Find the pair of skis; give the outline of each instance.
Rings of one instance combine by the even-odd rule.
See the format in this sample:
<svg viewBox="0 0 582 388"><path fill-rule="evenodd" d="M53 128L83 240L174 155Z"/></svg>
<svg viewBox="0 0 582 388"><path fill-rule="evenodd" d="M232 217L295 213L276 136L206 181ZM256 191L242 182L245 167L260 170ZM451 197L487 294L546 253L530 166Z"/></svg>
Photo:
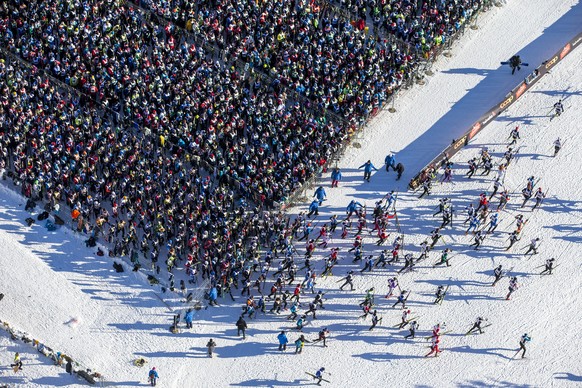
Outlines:
<svg viewBox="0 0 582 388"><path fill-rule="evenodd" d="M326 379L319 377L318 377L314 374L307 372L305 372L306 374L310 376L314 379L317 379L325 382L330 383L330 381Z"/></svg>

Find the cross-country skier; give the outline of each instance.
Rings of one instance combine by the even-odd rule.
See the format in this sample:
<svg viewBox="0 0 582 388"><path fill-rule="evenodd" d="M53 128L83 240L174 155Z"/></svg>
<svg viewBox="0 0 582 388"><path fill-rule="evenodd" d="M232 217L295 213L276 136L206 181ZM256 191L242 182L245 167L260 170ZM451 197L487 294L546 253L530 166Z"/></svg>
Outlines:
<svg viewBox="0 0 582 388"><path fill-rule="evenodd" d="M563 114L564 108L561 98L557 103L554 104L555 116L560 116L562 112Z"/></svg>
<svg viewBox="0 0 582 388"><path fill-rule="evenodd" d="M515 216L516 222L516 233L519 234L520 234L523 228L528 221L528 219L524 220L522 214L519 214Z"/></svg>
<svg viewBox="0 0 582 388"><path fill-rule="evenodd" d="M549 258L551 259L547 259L545 265L545 269L539 274L542 275L547 272L547 273L551 275L552 273L553 268L555 260L555 258Z"/></svg>
<svg viewBox="0 0 582 388"><path fill-rule="evenodd" d="M466 236L470 231L473 231L474 234L480 225L480 221L478 217L475 214L471 219L469 223L469 226L465 233Z"/></svg>
<svg viewBox="0 0 582 388"><path fill-rule="evenodd" d="M541 242L540 238L534 238L536 239L532 239L528 249L525 253L524 255L530 254L528 253L532 251L534 255L538 253L538 251L537 250Z"/></svg>
<svg viewBox="0 0 582 388"><path fill-rule="evenodd" d="M208 349L208 353L209 357L213 357L213 353L215 349L216 345L216 343L212 340L214 339L210 339L207 344L206 346Z"/></svg>
<svg viewBox="0 0 582 388"><path fill-rule="evenodd" d="M312 341L307 340L303 334L295 341L296 350L295 348L295 354L301 354L304 346L305 342L309 343Z"/></svg>
<svg viewBox="0 0 582 388"><path fill-rule="evenodd" d="M296 325L296 329L300 331L302 331L303 327L304 327L307 316L303 315L297 320Z"/></svg>
<svg viewBox="0 0 582 388"><path fill-rule="evenodd" d="M466 333L467 335L472 333L475 330L479 330L479 333L482 334L483 332L481 325L484 321L487 321L487 318L477 317L477 318L471 329Z"/></svg>
<svg viewBox="0 0 582 388"><path fill-rule="evenodd" d="M532 210L537 208L541 203L545 197L545 195L542 191L542 189L540 186L537 191L534 195L534 197L536 200L536 202Z"/></svg>
<svg viewBox="0 0 582 388"><path fill-rule="evenodd" d="M410 323L409 328L410 333L403 338L407 339L410 338L414 339L415 337L415 333L418 328L419 325L417 321L415 320Z"/></svg>
<svg viewBox="0 0 582 388"><path fill-rule="evenodd" d="M448 260L448 253L452 251L451 250L447 248L448 249L443 250L442 255L441 253L440 261L434 264L434 266L437 266L442 264L446 264L447 267L451 265L450 264Z"/></svg>
<svg viewBox="0 0 582 388"><path fill-rule="evenodd" d="M519 235L517 231L515 231L511 233L509 237L510 244L509 245L506 249L506 251L510 249L514 244L516 242L520 240L519 237Z"/></svg>
<svg viewBox="0 0 582 388"><path fill-rule="evenodd" d="M388 279L388 284L389 288L388 292L385 297L386 298L388 298L392 296L393 295L393 291L398 287L399 287L397 278L395 277Z"/></svg>
<svg viewBox="0 0 582 388"><path fill-rule="evenodd" d="M346 281L344 283L341 287L340 285L340 290L344 291L343 290L344 287L349 284L351 288L351 292L352 291L354 290L353 279L353 271L350 270L344 278L339 281L344 280Z"/></svg>
<svg viewBox="0 0 582 388"><path fill-rule="evenodd" d="M525 358L526 348L526 343L531 341L531 337L526 333L521 337L519 344L520 348L518 351L519 354L519 350L522 350L522 358Z"/></svg>
<svg viewBox="0 0 582 388"><path fill-rule="evenodd" d="M431 249L435 246L437 242L442 236L440 233L440 228L437 228L432 231L431 232L431 237L432 241L430 246L430 250Z"/></svg>
<svg viewBox="0 0 582 388"><path fill-rule="evenodd" d="M499 214L500 213L493 213L490 217L489 223L489 227L487 231L487 233L493 233L496 229L499 223L499 218L498 220Z"/></svg>
<svg viewBox="0 0 582 388"><path fill-rule="evenodd" d="M423 181L422 186L423 191L421 194L418 198L421 198L425 195L431 195L432 181L430 178L428 178Z"/></svg>
<svg viewBox="0 0 582 388"><path fill-rule="evenodd" d="M397 299L397 301L393 304L392 308L395 308L398 304L402 304L402 308L406 308L406 303L408 296L406 296L407 292L406 290L402 290L400 294Z"/></svg>
<svg viewBox="0 0 582 388"><path fill-rule="evenodd" d="M524 200L521 206L522 209L526 204L527 202L531 197L532 195L532 190L527 187L522 190L522 195L524 198Z"/></svg>
<svg viewBox="0 0 582 388"><path fill-rule="evenodd" d="M316 314L317 309L317 305L315 303L311 302L309 304L309 308L304 315L306 316L311 313L312 313L312 315L313 319L317 319Z"/></svg>
<svg viewBox="0 0 582 388"><path fill-rule="evenodd" d="M493 284L492 282L492 286L495 286L499 280L503 277L503 274L502 265L500 265L494 269L494 274L495 278Z"/></svg>
<svg viewBox="0 0 582 388"><path fill-rule="evenodd" d="M466 174L468 178L470 178L474 175L477 170L477 165L476 158L473 158L468 161L469 166L469 170Z"/></svg>
<svg viewBox="0 0 582 388"><path fill-rule="evenodd" d="M323 347L327 347L326 342L327 337L329 336L330 332L327 328L324 328L318 332L318 338L312 341L314 343L322 341Z"/></svg>
<svg viewBox="0 0 582 388"><path fill-rule="evenodd" d="M323 375L325 371L325 369L326 368L322 367L315 373L315 379L317 379L318 380L316 384L319 385L321 385L321 381L323 380Z"/></svg>
<svg viewBox="0 0 582 388"><path fill-rule="evenodd" d="M407 269L410 271L414 270L413 269L414 263L414 258L411 253L407 253L404 258L405 260L405 264L403 268L398 271L397 272L397 273L401 273Z"/></svg>
<svg viewBox="0 0 582 388"><path fill-rule="evenodd" d="M519 55L515 55L511 57L509 61L509 64L512 70L512 76L517 68L518 72L521 68L522 61Z"/></svg>
<svg viewBox="0 0 582 388"><path fill-rule="evenodd" d="M372 170L377 171L378 171L376 167L374 166L370 160L368 160L368 161L359 167L357 168L359 169L364 168L364 180L370 182L370 179Z"/></svg>
<svg viewBox="0 0 582 388"><path fill-rule="evenodd" d="M298 302L296 302L292 304L290 310L291 314L286 318L289 320L293 320L297 318L298 314L297 315L298 307Z"/></svg>
<svg viewBox="0 0 582 388"><path fill-rule="evenodd" d="M516 278L515 276L510 279L509 286L508 288L509 292L506 297L506 300L509 300L512 293L519 288L517 277Z"/></svg>
<svg viewBox="0 0 582 388"><path fill-rule="evenodd" d="M508 147L510 147L517 143L517 140L520 139L519 128L519 126L517 126L511 131L510 136L510 137L512 140ZM509 148L508 152L512 152L510 151L513 149ZM507 162L509 163L509 159Z"/></svg>
<svg viewBox="0 0 582 388"><path fill-rule="evenodd" d="M435 301L432 303L437 304L441 304L444 299L446 292L445 293L445 288L443 285L439 285L435 294Z"/></svg>
<svg viewBox="0 0 582 388"><path fill-rule="evenodd" d="M148 375L148 379L151 385L152 386L156 386L157 380L159 377L155 367L154 367L149 371Z"/></svg>
<svg viewBox="0 0 582 388"><path fill-rule="evenodd" d="M449 206L448 200L449 199L445 197L445 198L439 200L438 211L433 214L433 217L441 213Z"/></svg>
<svg viewBox="0 0 582 388"><path fill-rule="evenodd" d="M499 180L500 179L495 179L493 185L494 189L492 194L490 195L489 200L491 200L495 195L498 191L502 184Z"/></svg>
<svg viewBox="0 0 582 388"><path fill-rule="evenodd" d="M421 248L420 254L416 261L418 262L427 257L429 249L428 245L428 241L424 240L420 245L420 249Z"/></svg>
<svg viewBox="0 0 582 388"><path fill-rule="evenodd" d="M562 147L562 144L560 138L559 138L555 140L553 144L554 146L554 152L553 156L555 157Z"/></svg>
<svg viewBox="0 0 582 388"><path fill-rule="evenodd" d="M475 235L474 238L474 243L471 244L471 246L475 246L474 250L478 250L486 236L480 229Z"/></svg>
<svg viewBox="0 0 582 388"><path fill-rule="evenodd" d="M367 270L369 272L371 272L374 265L374 262L373 255L370 255L366 258L365 265L360 271L362 273Z"/></svg>
<svg viewBox="0 0 582 388"><path fill-rule="evenodd" d="M500 194L499 203L496 210L497 211L503 211L507 205L508 201L510 200L510 196L508 190L505 190Z"/></svg>
<svg viewBox="0 0 582 388"><path fill-rule="evenodd" d="M14 370L15 373L20 370L22 370L22 366L23 364L18 351L17 353L16 351L14 358L14 363L10 365Z"/></svg>
<svg viewBox="0 0 582 388"><path fill-rule="evenodd" d="M372 324L370 328L369 329L370 331L374 329L378 323L383 319L381 318L379 318L377 314L377 310L374 310L372 316Z"/></svg>
<svg viewBox="0 0 582 388"><path fill-rule="evenodd" d="M426 353L425 357L429 357L431 354L435 353L435 357L438 357L438 354L443 351L439 350L440 336L438 335L432 337L431 351L427 354Z"/></svg>
<svg viewBox="0 0 582 388"><path fill-rule="evenodd" d="M411 313L411 310L409 309L404 309L402 313L401 319L401 323L398 325L398 329L401 329L405 327L409 323L408 320Z"/></svg>

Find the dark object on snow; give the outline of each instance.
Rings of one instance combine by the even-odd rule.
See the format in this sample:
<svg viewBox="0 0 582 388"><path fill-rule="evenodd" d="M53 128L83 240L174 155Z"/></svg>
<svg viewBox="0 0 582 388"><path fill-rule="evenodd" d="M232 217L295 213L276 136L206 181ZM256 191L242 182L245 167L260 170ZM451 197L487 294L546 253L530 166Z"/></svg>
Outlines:
<svg viewBox="0 0 582 388"><path fill-rule="evenodd" d="M2 293L0 293L0 301L4 298L4 294Z"/></svg>
<svg viewBox="0 0 582 388"><path fill-rule="evenodd" d="M404 167L402 163L398 163L395 168L395 172L396 170L398 174L397 176L397 180L399 180L401 177L404 171Z"/></svg>
<svg viewBox="0 0 582 388"><path fill-rule="evenodd" d="M89 247L95 247L96 245L96 240L94 236L92 236L87 240L85 242L86 246Z"/></svg>
<svg viewBox="0 0 582 388"><path fill-rule="evenodd" d="M135 264L132 271L134 272L138 272L141 267L141 264L137 263L138 264Z"/></svg>
<svg viewBox="0 0 582 388"><path fill-rule="evenodd" d="M25 207L25 211L32 210L36 207L36 202L29 198L26 203Z"/></svg>
<svg viewBox="0 0 582 388"><path fill-rule="evenodd" d="M65 365L66 372L70 374L71 376L72 374L73 369L72 366L72 361L70 360L68 360L66 366Z"/></svg>
<svg viewBox="0 0 582 388"><path fill-rule="evenodd" d="M44 211L38 215L37 220L42 221L48 218L49 217L49 213L46 211Z"/></svg>
<svg viewBox="0 0 582 388"><path fill-rule="evenodd" d="M99 247L98 250L96 254L98 255L96 256L104 256L104 254L103 249L102 251Z"/></svg>
<svg viewBox="0 0 582 388"><path fill-rule="evenodd" d="M56 215L54 216L55 220L55 224L58 225L64 225L64 223L65 223L63 219Z"/></svg>
<svg viewBox="0 0 582 388"><path fill-rule="evenodd" d="M33 218L29 217L25 219L26 223L29 227L35 222Z"/></svg>
<svg viewBox="0 0 582 388"><path fill-rule="evenodd" d="M187 295L186 300L187 304L188 303L192 301L193 297L193 293L191 292Z"/></svg>
<svg viewBox="0 0 582 388"><path fill-rule="evenodd" d="M77 371L77 374L83 378L88 382L93 385L97 383L96 382L93 376L86 371L82 370L78 370L80 371Z"/></svg>
<svg viewBox="0 0 582 388"><path fill-rule="evenodd" d="M159 280L155 277L152 275L148 275L147 278L148 280L151 285L158 284L159 282Z"/></svg>
<svg viewBox="0 0 582 388"><path fill-rule="evenodd" d="M117 273L121 273L124 272L123 266L120 264L116 262L114 262L113 266Z"/></svg>

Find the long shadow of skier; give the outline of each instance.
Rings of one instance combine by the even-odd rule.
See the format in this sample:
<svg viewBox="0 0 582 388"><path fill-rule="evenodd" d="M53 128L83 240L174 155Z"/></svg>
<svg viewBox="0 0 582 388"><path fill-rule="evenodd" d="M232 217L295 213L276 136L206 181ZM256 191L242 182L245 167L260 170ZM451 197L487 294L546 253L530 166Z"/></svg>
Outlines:
<svg viewBox="0 0 582 388"><path fill-rule="evenodd" d="M473 348L469 346L465 345L466 346L461 346L449 348L446 350L453 352L468 353L489 355L496 356L500 357L507 360L511 360L512 357L507 356L500 352L501 351L515 352L517 350L514 348Z"/></svg>
<svg viewBox="0 0 582 388"><path fill-rule="evenodd" d="M298 386L310 381L307 379L296 379L292 381L285 381L266 379L252 379L250 380L244 381L237 383L230 384L230 386L251 387L265 387L286 386Z"/></svg>

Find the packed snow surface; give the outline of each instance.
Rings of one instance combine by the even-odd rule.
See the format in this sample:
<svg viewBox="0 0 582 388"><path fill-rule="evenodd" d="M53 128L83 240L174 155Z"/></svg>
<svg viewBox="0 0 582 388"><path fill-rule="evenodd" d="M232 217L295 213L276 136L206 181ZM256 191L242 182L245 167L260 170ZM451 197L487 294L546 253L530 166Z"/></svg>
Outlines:
<svg viewBox="0 0 582 388"><path fill-rule="evenodd" d="M0 303L0 319L105 375L105 386L145 386L149 368L155 366L160 374L159 387L287 386L291 387L314 384L309 375L324 365L331 386L472 387L573 387L582 385L582 337L578 328L582 312L580 245L582 241L582 187L578 173L581 166L579 124L582 120L582 48L572 52L533 88L478 135L471 144L454 157L454 182L435 185L432 195L418 200L419 193L406 192L406 182L426 163L535 68L582 29L582 5L579 1L513 0L481 17L478 30L469 30L453 50L451 58L441 58L434 67L435 75L398 97L395 114L382 112L360 137L361 149L350 148L339 163L344 175L339 188L329 188L329 173L321 178L329 197L314 222L317 231L334 213L343 216L347 203L354 198L371 209L390 190L399 191L396 206L404 240L404 251L418 255L418 246L442 220L433 216L440 198L450 197L458 215L428 259L420 263L416 271L398 276L402 288L413 291L407 304L421 325L415 341L402 338L409 331L396 329L402 310L390 308L396 299L384 299L388 280L402 264L355 276L355 291L340 291L338 282L349 269L360 270L347 251L353 240L353 229L346 240L339 239L339 227L328 246L342 248L334 276L318 280L316 290L325 291L325 307L303 330L308 340L315 339L323 326L332 332L327 347L308 343L301 355L278 352L276 335L286 329L292 343L298 336L286 315L260 314L249 323L246 341L236 336L235 323L245 300L234 291L238 301L220 300L223 305L197 311L193 329L170 333L172 313L181 311L180 300L149 286L142 275L129 271L115 273L110 257L99 257L83 244L84 237L62 228L50 233L38 222L29 229L25 224L24 199L3 186L0 190L0 291L6 295ZM467 162L487 146L497 165L507 148L509 131L517 125L521 128L520 152L508 170L504 186L515 195L505 211L500 212L500 225L477 252L471 248L472 235L465 235L463 209L483 191L491 192L494 174L466 179ZM0 331L0 383L17 387L84 386L85 382L70 376L34 350ZM376 308L384 320L371 332L370 322L358 318L362 313L358 306L370 286L376 288ZM531 174L548 195L540 209L532 211L533 199L522 209L520 191ZM491 288L493 267L502 264L522 285L507 302L507 277ZM440 357L427 359L430 329L442 321L451 332L442 337ZM407 168L401 181L381 167L389 150ZM514 230L516 214L529 220L513 250L506 251L508 233ZM529 65L512 77L510 69L499 64L518 52ZM464 335L478 315L489 319L484 335ZM370 158L379 169L369 183L362 180L360 165ZM451 267L431 267L445 247L452 249ZM514 357L524 332L532 336L526 359ZM551 276L539 276L541 264L555 256L558 266ZM539 254L525 257L524 247L536 236L542 239ZM433 305L437 285L451 286L442 305ZM16 351L21 352L25 369L15 374L9 366ZM375 236L364 237L366 254L378 255L383 248L374 246ZM564 101L565 113L550 121L552 106L559 98ZM317 248L314 262L320 274L328 250ZM211 337L217 343L216 356L208 359L205 346ZM560 136L564 148L554 158L552 142ZM141 369L131 362L141 356L148 361ZM392 226L388 245L398 235ZM302 295L302 303L311 300L309 293Z"/></svg>

